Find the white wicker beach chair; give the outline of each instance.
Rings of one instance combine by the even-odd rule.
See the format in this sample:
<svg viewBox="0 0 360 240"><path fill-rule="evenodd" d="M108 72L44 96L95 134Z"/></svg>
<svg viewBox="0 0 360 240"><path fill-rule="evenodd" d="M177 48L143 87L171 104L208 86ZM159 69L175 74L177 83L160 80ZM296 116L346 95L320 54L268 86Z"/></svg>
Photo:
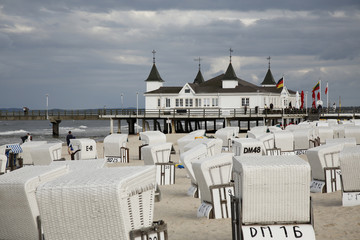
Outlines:
<svg viewBox="0 0 360 240"><path fill-rule="evenodd" d="M194 161L192 164L193 169L200 193L201 204L198 210L197 216L201 217L205 216L209 218L227 218L231 217L231 210L229 191L233 194L233 187L230 181L232 176L232 153L222 153L215 156L204 158L198 161ZM209 211L205 209L211 209Z"/></svg>
<svg viewBox="0 0 360 240"><path fill-rule="evenodd" d="M193 148L185 152L180 154L180 162L184 165L185 169L191 180L191 182L192 184L197 186L197 182L194 173L193 168L192 166L193 162L198 161L207 157L208 157L208 154L206 146L204 144L200 144L195 148Z"/></svg>
<svg viewBox="0 0 360 240"><path fill-rule="evenodd" d="M345 138L345 127L342 125L334 125L330 127L333 129L333 136L334 140L336 138Z"/></svg>
<svg viewBox="0 0 360 240"><path fill-rule="evenodd" d="M123 167L105 168L93 170L73 172L55 180L42 185L37 189L36 196L39 206L44 234L45 239L49 240L60 239L74 240L103 239L119 239L130 240L129 232L133 230L146 228L151 226L153 221L155 180L155 166L139 166L137 167Z"/></svg>
<svg viewBox="0 0 360 240"><path fill-rule="evenodd" d="M166 143L166 135L163 133L159 131L148 131L144 132L140 132L140 138L143 145L153 145L157 144Z"/></svg>
<svg viewBox="0 0 360 240"><path fill-rule="evenodd" d="M210 186L228 184L230 183L232 170L232 159L233 153L222 153L215 156L209 157L204 158L199 160L192 163L192 167L194 172L195 178L198 184L199 189L201 193L201 200L207 202L211 203L212 199L210 190Z"/></svg>
<svg viewBox="0 0 360 240"><path fill-rule="evenodd" d="M62 143L47 143L35 147L31 149L30 150L31 159L32 159L34 165L49 165L52 161L61 159L62 151Z"/></svg>
<svg viewBox="0 0 360 240"><path fill-rule="evenodd" d="M191 148L195 148L199 146L200 144L204 144L207 148L208 154L208 156L212 156L218 154L222 152L222 146L223 142L221 139L213 138L198 138L191 142L186 145L185 144L184 151L185 152L191 149Z"/></svg>
<svg viewBox="0 0 360 240"><path fill-rule="evenodd" d="M104 157L119 157L121 156L120 149L122 147L126 147L127 140L128 138L128 134L113 134L106 136L104 139L103 146L104 144Z"/></svg>
<svg viewBox="0 0 360 240"><path fill-rule="evenodd" d="M315 140L315 136L314 129L312 128L303 128L293 131L294 139L294 150L306 150L315 146L313 142L311 142Z"/></svg>
<svg viewBox="0 0 360 240"><path fill-rule="evenodd" d="M68 169L64 166L27 166L8 173L0 177L0 210L1 214L0 221L0 239L33 240L39 240L38 223L37 218L39 215L38 205L35 197L35 193L38 186L43 183L50 181L67 173Z"/></svg>
<svg viewBox="0 0 360 240"><path fill-rule="evenodd" d="M265 149L263 144L260 140L251 138L237 138L233 139L233 152L235 156L238 156L246 154L257 155L265 155Z"/></svg>
<svg viewBox="0 0 360 240"><path fill-rule="evenodd" d="M339 159L342 178L343 190L345 192L351 192L355 191L360 192L360 146L354 146L356 147L351 147L345 148L340 152Z"/></svg>
<svg viewBox="0 0 360 240"><path fill-rule="evenodd" d="M339 157L340 151L342 151L344 147L344 145L343 144L339 144L333 143L335 144L327 144L323 145L313 148L309 149L306 153L307 158L310 165L313 179L318 180L325 181L325 176L324 172L325 168L339 168Z"/></svg>
<svg viewBox="0 0 360 240"><path fill-rule="evenodd" d="M290 131L285 130L283 131L278 131L273 133L274 135L274 142L275 148L280 149L281 149L281 152L293 152L294 150L294 136L292 132Z"/></svg>
<svg viewBox="0 0 360 240"><path fill-rule="evenodd" d="M183 137L182 137L177 140L179 151L179 153L183 153L184 151L184 147L189 143L193 141L198 138L201 138L205 136L205 130L198 130L191 132Z"/></svg>
<svg viewBox="0 0 360 240"><path fill-rule="evenodd" d="M233 172L235 184L235 196L241 200L242 222L244 224L305 223L310 222L310 193L309 189L310 175L310 167L308 163L297 156L293 155L291 156L235 156L234 161Z"/></svg>
<svg viewBox="0 0 360 240"><path fill-rule="evenodd" d="M275 143L274 134L272 133L266 133L262 135L257 138L258 140L262 142L265 148L265 150L267 150L274 149L275 147Z"/></svg>
<svg viewBox="0 0 360 240"><path fill-rule="evenodd" d="M172 143L160 143L158 144L150 145L142 147L141 150L142 151L141 155L143 156L145 166L146 165L153 165L157 163L167 163L170 161L170 157L172 145Z"/></svg>
<svg viewBox="0 0 360 240"><path fill-rule="evenodd" d="M75 160L88 159L93 159L97 158L97 151L96 144L95 140L87 138L81 138L77 139L70 139L70 143L72 146L75 153L74 158Z"/></svg>
<svg viewBox="0 0 360 240"><path fill-rule="evenodd" d="M20 155L20 156L23 160L23 165L33 165L34 163L34 162L31 156L31 151L32 149L47 143L47 141L30 141L22 144L21 145L23 151Z"/></svg>
<svg viewBox="0 0 360 240"><path fill-rule="evenodd" d="M357 145L360 145L360 126L356 125L357 126L346 126L345 129L345 138L355 138L356 140Z"/></svg>
<svg viewBox="0 0 360 240"><path fill-rule="evenodd" d="M320 144L325 144L327 139L333 139L334 133L334 132L333 128L329 127L325 127L321 126L322 127L317 127L315 131L316 131L318 136L319 136L320 140Z"/></svg>
<svg viewBox="0 0 360 240"><path fill-rule="evenodd" d="M228 147L230 148L232 145L232 138L238 137L239 127L226 127L220 129L215 132L215 138L221 139L222 141L223 146Z"/></svg>

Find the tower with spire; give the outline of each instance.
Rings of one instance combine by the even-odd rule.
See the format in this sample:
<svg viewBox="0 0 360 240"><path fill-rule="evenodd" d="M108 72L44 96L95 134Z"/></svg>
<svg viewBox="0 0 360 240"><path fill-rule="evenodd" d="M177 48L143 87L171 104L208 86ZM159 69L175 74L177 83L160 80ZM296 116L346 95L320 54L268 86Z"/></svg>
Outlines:
<svg viewBox="0 0 360 240"><path fill-rule="evenodd" d="M205 82L203 76L201 72L201 59L200 57L196 59L193 60L200 62L199 63L199 69L197 74L193 82L194 84L198 84L198 85L203 83Z"/></svg>
<svg viewBox="0 0 360 240"><path fill-rule="evenodd" d="M238 87L238 79L232 65L232 54L233 50L231 48L229 49L230 55L230 59L228 67L222 79L222 88L235 88L237 85Z"/></svg>
<svg viewBox="0 0 360 240"><path fill-rule="evenodd" d="M163 86L164 81L161 77L157 69L155 62L155 55L156 51L154 50L152 51L153 55L153 65L148 77L145 81L146 83L146 92L150 92L151 91L156 90Z"/></svg>
<svg viewBox="0 0 360 240"><path fill-rule="evenodd" d="M268 62L268 70L262 83L261 82L262 87L275 87L276 85L276 83L273 77L270 67L270 62L271 58L270 56L267 58Z"/></svg>

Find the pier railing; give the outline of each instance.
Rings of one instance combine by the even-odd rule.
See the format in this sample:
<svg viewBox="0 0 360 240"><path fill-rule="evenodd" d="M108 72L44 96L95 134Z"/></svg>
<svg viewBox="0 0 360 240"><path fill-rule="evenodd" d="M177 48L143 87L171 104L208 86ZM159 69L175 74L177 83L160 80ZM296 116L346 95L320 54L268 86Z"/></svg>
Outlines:
<svg viewBox="0 0 360 240"><path fill-rule="evenodd" d="M92 109L70 110L57 109L45 110L30 110L26 111L18 110L0 110L0 120L45 120L50 118L61 119L100 119L112 117L119 118L202 118L230 118L253 117L263 117L267 118L276 117L293 116L300 115L304 116L312 113L319 114L320 117L325 117L330 116L335 117L339 117L346 115L352 116L355 118L360 116L360 109L337 109L336 111L323 109L321 113L310 109L306 110L304 109L300 110L295 108L289 109L267 109L255 107L256 108L211 109L213 108L193 108L171 109L150 110L140 109Z"/></svg>

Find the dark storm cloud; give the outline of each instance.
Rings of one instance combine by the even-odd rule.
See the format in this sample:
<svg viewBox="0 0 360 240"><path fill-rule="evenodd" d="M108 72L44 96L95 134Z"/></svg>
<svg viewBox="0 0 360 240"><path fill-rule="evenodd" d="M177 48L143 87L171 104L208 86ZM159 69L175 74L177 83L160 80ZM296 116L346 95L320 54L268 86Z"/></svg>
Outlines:
<svg viewBox="0 0 360 240"><path fill-rule="evenodd" d="M229 60L229 47L234 49L233 63L238 76L248 81L259 84L264 78L267 68L267 56L272 56L272 70L276 80L285 74L289 88L296 90L310 90L319 78L329 82L332 100L344 95L343 105L358 105L357 91L360 87L359 81L360 17L358 1L193 1L36 1L10 1L0 1L0 78L2 86L0 90L1 107L22 107L25 103L34 108L44 108L45 94L49 93L51 106L68 108L114 107L119 106L120 94L124 93L124 106L134 106L136 99L136 92L140 92L140 105L143 105L144 81L148 76L152 63L152 50L156 49L156 64L166 86L180 86L188 82L192 82L197 72L197 63L193 58L202 57L202 73L206 80L225 71ZM16 89L16 99L9 89Z"/></svg>

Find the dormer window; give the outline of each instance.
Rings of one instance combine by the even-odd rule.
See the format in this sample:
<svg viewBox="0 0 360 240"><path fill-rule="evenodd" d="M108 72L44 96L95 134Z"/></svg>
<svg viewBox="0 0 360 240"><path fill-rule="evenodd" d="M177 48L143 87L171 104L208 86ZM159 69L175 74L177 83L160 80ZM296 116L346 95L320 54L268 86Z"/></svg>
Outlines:
<svg viewBox="0 0 360 240"><path fill-rule="evenodd" d="M190 89L185 89L185 93L190 93Z"/></svg>

